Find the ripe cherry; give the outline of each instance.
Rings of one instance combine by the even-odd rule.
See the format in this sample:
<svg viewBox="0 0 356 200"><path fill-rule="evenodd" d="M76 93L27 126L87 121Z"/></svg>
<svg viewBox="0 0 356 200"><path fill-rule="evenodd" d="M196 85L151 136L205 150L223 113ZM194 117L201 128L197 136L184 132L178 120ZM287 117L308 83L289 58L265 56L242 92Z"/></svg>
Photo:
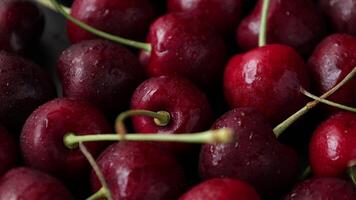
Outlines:
<svg viewBox="0 0 356 200"><path fill-rule="evenodd" d="M18 160L19 155L18 154L18 148L15 142L15 141L3 127L0 127L0 164L1 162L0 169L0 176L1 176L8 170L15 166L15 165Z"/></svg>

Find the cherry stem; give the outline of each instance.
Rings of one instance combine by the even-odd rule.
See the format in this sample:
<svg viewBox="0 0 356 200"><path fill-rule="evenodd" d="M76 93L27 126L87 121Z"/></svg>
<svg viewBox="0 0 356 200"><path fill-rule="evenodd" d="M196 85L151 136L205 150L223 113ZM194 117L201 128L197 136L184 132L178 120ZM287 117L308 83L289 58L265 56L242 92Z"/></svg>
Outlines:
<svg viewBox="0 0 356 200"><path fill-rule="evenodd" d="M352 162L348 169L349 174L351 179L355 186L356 184L356 161L355 161L353 162Z"/></svg>
<svg viewBox="0 0 356 200"><path fill-rule="evenodd" d="M308 178L312 172L311 167L308 165L305 169L302 174L299 178L300 181L304 180Z"/></svg>
<svg viewBox="0 0 356 200"><path fill-rule="evenodd" d="M169 112L165 111L160 111L156 112L145 110L130 110L128 111L120 113L116 119L115 124L115 131L120 134L123 134L127 132L124 124L124 120L129 117L139 115L152 117L154 121L154 123L158 126L164 126L168 125L171 119Z"/></svg>
<svg viewBox="0 0 356 200"><path fill-rule="evenodd" d="M356 108L351 107L331 101L324 99L318 97L310 93L303 88L300 88L301 92L302 93L306 96L310 98L318 101L327 105L328 105L344 110L352 112L356 112Z"/></svg>
<svg viewBox="0 0 356 200"><path fill-rule="evenodd" d="M88 198L87 199L87 200L91 200L100 198L104 197L108 200L113 200L111 193L109 189L106 181L100 169L95 160L82 142L79 142L79 147L81 151L88 161L92 167L97 176L99 180L102 185L102 188L97 192ZM99 196L101 197L98 197Z"/></svg>
<svg viewBox="0 0 356 200"><path fill-rule="evenodd" d="M48 8L52 10L53 11L57 12L57 10L51 2L47 0L36 0L36 2L43 6ZM70 12L70 8L66 7L62 5L60 5L65 12L68 13Z"/></svg>
<svg viewBox="0 0 356 200"><path fill-rule="evenodd" d="M261 17L260 22L260 26L259 41L259 45L260 47L266 45L267 29L267 20L269 8L270 2L270 0L265 0L263 1Z"/></svg>
<svg viewBox="0 0 356 200"><path fill-rule="evenodd" d="M313 100L315 101L308 102L305 106L295 113L289 117L284 121L275 127L273 130L277 138L290 126L310 110L316 106L319 102L318 100ZM334 93L338 90L355 76L356 72L356 67L354 67L354 69L341 81L335 86L331 89L318 98L323 99L324 99L328 97Z"/></svg>
<svg viewBox="0 0 356 200"><path fill-rule="evenodd" d="M82 135L76 135L73 133L69 133L64 136L63 140L64 144L67 148L72 149L77 148L79 142L83 142L106 141L119 141L123 140L130 141L146 141L169 142L197 143L220 144L231 143L234 139L234 135L232 130L228 128L221 128L223 129L209 130L204 132L196 133L171 134L163 133L159 134L155 133L143 134L137 134L133 133L124 135L126 136L115 134L104 134Z"/></svg>
<svg viewBox="0 0 356 200"><path fill-rule="evenodd" d="M50 0L52 3L54 8L66 18L70 21L78 26L83 29L91 33L108 40L121 44L140 49L150 52L151 52L152 47L150 43L139 42L121 37L99 30L80 21L68 14L57 1L58 0Z"/></svg>

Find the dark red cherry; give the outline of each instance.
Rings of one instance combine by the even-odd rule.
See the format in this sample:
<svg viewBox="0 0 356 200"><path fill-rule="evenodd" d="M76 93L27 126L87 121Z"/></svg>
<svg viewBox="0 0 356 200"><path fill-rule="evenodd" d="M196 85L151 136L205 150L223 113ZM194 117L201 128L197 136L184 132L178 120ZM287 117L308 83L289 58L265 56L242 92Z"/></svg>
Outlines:
<svg viewBox="0 0 356 200"><path fill-rule="evenodd" d="M310 0L271 0L267 20L267 43L279 43L291 46L303 55L308 55L314 48L317 43L321 40L325 33L325 28L323 19L315 3ZM252 13L242 21L237 30L237 38L238 44L242 49L247 50L252 49L258 46L259 27L263 0L259 0Z"/></svg>
<svg viewBox="0 0 356 200"><path fill-rule="evenodd" d="M9 134L3 127L0 127L0 164L1 162L0 169L0 176L1 176L8 170L15 166L16 163L18 159L18 148L14 140Z"/></svg>
<svg viewBox="0 0 356 200"><path fill-rule="evenodd" d="M36 45L40 38L43 31L44 25L44 18L43 14L39 8L31 1L19 0L1 0L0 3L0 50L4 50L19 53L23 53L26 51L32 51L34 46Z"/></svg>
<svg viewBox="0 0 356 200"><path fill-rule="evenodd" d="M117 115L120 111L125 110L129 107L129 101L134 90L144 77L144 69L140 65L137 57L128 50L121 46L104 40L89 40L73 45L64 51L59 59L58 66L57 66L62 84L63 92L64 96L85 100L92 103L101 108L108 113Z"/></svg>
<svg viewBox="0 0 356 200"><path fill-rule="evenodd" d="M313 78L313 83L318 96L324 93L332 88L342 80L343 80L350 71L356 67L356 38L352 36L344 34L335 34L326 38L317 46L309 60L308 65ZM351 106L356 106L356 93L354 92L356 87L356 79L353 79L344 86L329 98L330 99L339 103Z"/></svg>
<svg viewBox="0 0 356 200"><path fill-rule="evenodd" d="M262 115L254 109L248 108L239 108L228 112L218 119L212 127L214 129L226 127L233 128L236 132L237 142L230 144L221 144L217 145L207 144L203 145L201 150L199 167L202 178L207 179L221 177L236 178L245 181L253 186L262 195L269 197L280 194L284 190L290 186L296 178L299 167L297 154L294 150L278 142L274 134L270 125Z"/></svg>
<svg viewBox="0 0 356 200"><path fill-rule="evenodd" d="M355 14L354 10L356 7L356 1L352 0L340 0L336 1L330 0L319 0L319 3L321 8L327 17L334 31L342 33L346 33L354 35L356 34L356 12Z"/></svg>
<svg viewBox="0 0 356 200"><path fill-rule="evenodd" d="M309 86L309 79L306 67L301 57L290 47L282 45L268 45L250 51L244 54L240 54L233 57L229 62L225 70L224 79L224 92L227 100L231 108L242 107L252 107L257 109L261 112L274 124L279 123L299 109L305 104L306 98L300 92L300 86L308 90Z"/></svg>
<svg viewBox="0 0 356 200"><path fill-rule="evenodd" d="M238 180L226 178L218 178L209 180L203 182L186 192L183 196L178 199L181 200L231 200L235 199L242 200L260 200L260 197L252 187L246 183Z"/></svg>
<svg viewBox="0 0 356 200"><path fill-rule="evenodd" d="M75 0L72 5L71 10L71 15L81 21L100 30L123 37L134 39L143 39L150 25L153 20L155 15L152 5L148 0L89 0L91 1L83 0ZM68 22L68 35L72 43L77 43L84 40L94 39L97 37L82 29L71 22Z"/></svg>
<svg viewBox="0 0 356 200"><path fill-rule="evenodd" d="M322 178L315 178L299 183L288 195L284 200L342 200L352 200L356 199L356 191L355 187L351 184L341 179L324 177Z"/></svg>
<svg viewBox="0 0 356 200"><path fill-rule="evenodd" d="M80 135L86 134L101 133L108 133L110 130L109 125L101 113L94 107L86 102L72 99L61 98L50 101L41 106L33 112L24 125L21 136L21 147L24 159L29 166L49 173L64 180L80 180L88 174L90 167L86 159L82 154L79 149L69 149L63 144L63 136L69 132L73 132ZM98 155L103 148L102 144L95 142L85 144L94 157Z"/></svg>
<svg viewBox="0 0 356 200"><path fill-rule="evenodd" d="M74 199L64 185L56 179L44 173L30 168L20 167L21 168L16 168L9 171L0 179L0 199L15 200L25 199L28 200L70 200Z"/></svg>
<svg viewBox="0 0 356 200"><path fill-rule="evenodd" d="M206 21L210 24L219 32L225 36L231 35L239 24L242 14L242 0L168 0L168 10L171 12L186 12L201 19L202 20Z"/></svg>
<svg viewBox="0 0 356 200"><path fill-rule="evenodd" d="M143 109L157 112L160 111L167 111L170 115L171 118L169 123L165 126L160 126L155 123L153 117L139 116L133 117L133 125L136 132L143 133L165 133L169 134L176 133L189 133L203 131L209 127L212 120L212 113L211 108L205 95L195 86L190 82L182 78L175 76L161 76L159 77L151 78L141 84L135 91L131 100L131 109ZM168 143L164 145L169 149L177 153L188 150L187 149L185 144Z"/></svg>
<svg viewBox="0 0 356 200"><path fill-rule="evenodd" d="M12 55L0 50L0 122L8 129L12 132L16 132L22 127L23 123L33 110L43 103L55 97L56 93L54 85L47 74L38 66L31 62L18 56Z"/></svg>
<svg viewBox="0 0 356 200"><path fill-rule="evenodd" d="M152 45L152 49L146 70L150 76L171 75L179 75L192 81L201 86L210 86L214 84L214 81L219 80L225 64L226 52L224 43L217 33L213 32L210 26L195 18L192 18L188 13L171 13L160 17L151 25L147 41Z"/></svg>
<svg viewBox="0 0 356 200"><path fill-rule="evenodd" d="M114 200L135 200L146 199L155 200L176 199L182 192L185 188L185 179L182 170L173 156L167 152L160 149L153 144L150 144L142 142L119 142L111 145L101 154L97 161L98 164L103 173ZM92 175L92 181L93 193L102 188L94 172Z"/></svg>
<svg viewBox="0 0 356 200"><path fill-rule="evenodd" d="M347 170L351 165L355 165L356 155L356 114L349 112L340 112L335 114L322 123L314 133L310 143L309 150L309 156L310 164L312 168L314 174L318 176L342 176L346 174Z"/></svg>

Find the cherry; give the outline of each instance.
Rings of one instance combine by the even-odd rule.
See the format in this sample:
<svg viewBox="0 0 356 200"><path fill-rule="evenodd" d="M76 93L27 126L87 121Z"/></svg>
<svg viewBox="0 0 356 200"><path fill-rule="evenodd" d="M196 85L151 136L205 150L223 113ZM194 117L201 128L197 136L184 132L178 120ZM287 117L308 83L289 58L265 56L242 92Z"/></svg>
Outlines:
<svg viewBox="0 0 356 200"><path fill-rule="evenodd" d="M190 82L182 78L175 76L161 76L159 77L151 78L141 84L135 91L131 100L131 109L141 109L153 111L163 111L168 112L170 119L166 124L160 124L151 117L143 116L137 116L133 117L133 125L136 132L145 133L186 133L202 131L209 127L212 119L212 111L206 96L195 86ZM185 152L189 149L186 144L164 144L165 147L176 153Z"/></svg>
<svg viewBox="0 0 356 200"><path fill-rule="evenodd" d="M234 199L245 200L260 200L259 196L253 188L244 182L238 180L226 178L217 178L215 179L207 180L194 187L184 194L179 200L217 200L215 199L224 200L230 200Z"/></svg>
<svg viewBox="0 0 356 200"><path fill-rule="evenodd" d="M231 108L240 107L253 107L257 109L261 112L274 124L278 123L293 113L304 104L306 99L300 92L300 87L307 89L309 88L309 78L306 69L307 69L301 57L289 46L277 45L269 45L257 48L246 53L237 55L232 58L227 65L224 76L224 88L225 96Z"/></svg>
<svg viewBox="0 0 356 200"><path fill-rule="evenodd" d="M148 0L132 0L128 1L124 0L93 0L89 1L83 0L75 0L72 5L71 10L71 15L77 19L98 29L112 34L135 39L142 39L147 31L151 22L153 21L155 15L154 10L151 4ZM71 42L76 43L85 40L95 39L96 37L92 34L82 29L69 21L67 29Z"/></svg>
<svg viewBox="0 0 356 200"><path fill-rule="evenodd" d="M356 38L352 36L344 34L335 34L326 38L317 46L309 60L308 65L312 74L315 87L317 94L321 94L335 86L338 83L352 70L356 67ZM356 106L356 96L354 89L356 86L356 80L354 79L349 82L342 88L329 98L329 99L339 103L351 106Z"/></svg>
<svg viewBox="0 0 356 200"><path fill-rule="evenodd" d="M186 12L203 20L208 22L218 31L225 36L229 36L239 24L242 14L242 0L222 0L224 1L218 0L168 0L168 10L171 12Z"/></svg>
<svg viewBox="0 0 356 200"><path fill-rule="evenodd" d="M18 159L18 149L16 144L14 140L9 134L3 127L0 127L0 164L1 162L0 169L0 175L1 177L4 173L15 165Z"/></svg>
<svg viewBox="0 0 356 200"><path fill-rule="evenodd" d="M29 61L18 56L7 53L3 51L0 51L0 103L0 121L9 131L16 133L31 112L37 107L43 103L55 97L55 88L53 83L48 76L40 67Z"/></svg>
<svg viewBox="0 0 356 200"><path fill-rule="evenodd" d="M18 53L24 53L30 51L38 42L43 31L44 25L44 18L43 14L39 8L31 1L17 0L2 0L0 3L0 50L5 50Z"/></svg>
<svg viewBox="0 0 356 200"><path fill-rule="evenodd" d="M355 165L356 157L356 114L348 112L340 112L333 115L323 122L314 133L310 143L309 152L310 160L310 164L312 168L314 174L318 176L341 176L346 174L348 167L352 167Z"/></svg>
<svg viewBox="0 0 356 200"><path fill-rule="evenodd" d="M177 198L185 188L185 179L182 170L175 159L172 155L160 149L153 144L133 142L122 142L113 144L104 151L97 160L97 162L106 180L114 200L118 200L125 199L129 200L144 199L153 199L157 200L164 199L177 199ZM93 191L100 191L101 186L95 174L92 174L92 182Z"/></svg>
<svg viewBox="0 0 356 200"><path fill-rule="evenodd" d="M89 169L89 165L84 157L79 150L71 150L66 147L63 142L63 136L69 132L74 132L80 135L92 133L105 133L110 131L109 125L100 112L94 107L86 102L72 99L62 98L50 101L36 109L27 120L23 128L21 136L21 147L24 158L28 165L35 168L49 173L66 181L79 180L86 176ZM102 144L93 142L86 145L93 156L97 156L103 148Z"/></svg>
<svg viewBox="0 0 356 200"><path fill-rule="evenodd" d="M335 178L324 177L322 178L315 178L299 183L288 195L284 200L308 200L306 199L315 200L326 200L324 199L333 200L352 200L356 199L356 191L355 187L351 184L343 180Z"/></svg>
<svg viewBox="0 0 356 200"><path fill-rule="evenodd" d="M74 199L64 185L56 179L42 172L32 169L24 167L18 167L20 168L15 168L7 172L0 180L0 199L15 199L38 200L70 200Z"/></svg>
<svg viewBox="0 0 356 200"><path fill-rule="evenodd" d="M128 50L120 46L104 40L89 40L73 45L64 51L60 57L57 66L62 84L63 92L64 96L71 97L88 101L101 108L108 113L116 115L120 111L126 109L129 105L130 98L134 90L143 78L144 74L143 69L140 65L138 59Z"/></svg>
<svg viewBox="0 0 356 200"><path fill-rule="evenodd" d="M262 115L254 109L248 108L239 108L228 112L218 119L213 126L213 129L225 127L229 127L236 131L237 142L230 144L221 144L215 145L207 144L203 145L201 150L199 167L201 176L205 179L220 177L226 177L239 179L245 181L255 187L259 193L269 197L278 194L289 186L295 179L299 168L297 155L294 150L282 144L278 143L270 125Z"/></svg>
<svg viewBox="0 0 356 200"><path fill-rule="evenodd" d="M267 24L268 28L267 33L267 43L279 43L288 45L294 48L304 56L308 55L319 41L325 35L325 28L323 19L319 11L312 1L308 0L296 0L292 1L288 0L271 0L268 15ZM259 0L252 13L243 20L239 26L236 33L238 44L242 49L247 50L257 47L258 41L258 35L260 31L259 25L260 23L263 0Z"/></svg>

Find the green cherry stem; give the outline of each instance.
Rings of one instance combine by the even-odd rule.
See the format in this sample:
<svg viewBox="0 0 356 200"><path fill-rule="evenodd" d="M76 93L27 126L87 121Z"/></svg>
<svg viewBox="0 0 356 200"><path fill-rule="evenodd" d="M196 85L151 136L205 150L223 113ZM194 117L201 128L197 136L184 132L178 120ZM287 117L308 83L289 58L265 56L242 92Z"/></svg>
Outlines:
<svg viewBox="0 0 356 200"><path fill-rule="evenodd" d="M169 142L197 143L220 144L231 143L234 139L234 135L232 130L228 128L221 128L223 129L209 130L204 132L196 133L174 134L167 134L163 133L159 134L155 133L147 134L136 134L134 133L122 135L120 134L104 134L82 135L76 135L73 133L69 133L64 136L63 140L64 144L67 148L72 149L77 148L80 142L108 141L119 141L123 140L128 141L146 141Z"/></svg>
<svg viewBox="0 0 356 200"><path fill-rule="evenodd" d="M37 3L54 11L57 12L57 10L51 2L47 0L36 0ZM70 13L70 8L66 7L62 5L60 5L62 8L66 13Z"/></svg>
<svg viewBox="0 0 356 200"><path fill-rule="evenodd" d="M260 47L266 45L267 29L267 21L269 8L270 2L270 0L265 0L263 1L261 17L260 22L260 28L259 39L259 43L258 43Z"/></svg>
<svg viewBox="0 0 356 200"><path fill-rule="evenodd" d="M50 0L50 2L52 2L54 8L66 18L76 25L89 32L105 39L121 44L140 49L150 52L152 48L151 44L142 42L139 42L132 40L124 38L111 34L105 32L97 29L82 22L73 17L67 12L63 9L61 5L56 1L58 0Z"/></svg>
<svg viewBox="0 0 356 200"><path fill-rule="evenodd" d="M304 180L308 178L312 172L311 167L308 165L305 169L302 174L299 178L300 181Z"/></svg>
<svg viewBox="0 0 356 200"><path fill-rule="evenodd" d="M295 113L289 117L284 121L275 127L273 130L277 138L290 126L296 121L300 118L319 103L319 101L315 100L314 101L308 102L305 106ZM331 89L318 98L323 99L324 99L328 97L334 93L349 81L355 76L356 72L356 67L354 67L354 69L341 81L335 86Z"/></svg>
<svg viewBox="0 0 356 200"><path fill-rule="evenodd" d="M351 107L331 101L324 99L323 99L312 94L307 91L303 88L300 88L301 92L301 93L310 98L318 101L327 105L331 106L344 110L352 112L356 112L356 108Z"/></svg>
<svg viewBox="0 0 356 200"><path fill-rule="evenodd" d="M128 117L140 115L143 116L148 116L153 118L154 123L158 126L164 126L168 125L171 119L169 112L165 111L160 111L156 112L145 110L130 110L120 113L116 119L115 124L115 131L120 134L122 134L126 133L126 129L124 124L124 120L128 118Z"/></svg>
<svg viewBox="0 0 356 200"><path fill-rule="evenodd" d="M355 186L356 184L356 161L355 161L351 162L351 163L348 169L349 175L351 179Z"/></svg>
<svg viewBox="0 0 356 200"><path fill-rule="evenodd" d="M100 169L95 160L82 142L79 142L79 148L80 150L86 158L92 167L97 176L99 180L102 185L102 188L97 192L88 198L86 199L89 200L93 200L101 198L105 198L108 200L113 200L112 196L106 181Z"/></svg>

